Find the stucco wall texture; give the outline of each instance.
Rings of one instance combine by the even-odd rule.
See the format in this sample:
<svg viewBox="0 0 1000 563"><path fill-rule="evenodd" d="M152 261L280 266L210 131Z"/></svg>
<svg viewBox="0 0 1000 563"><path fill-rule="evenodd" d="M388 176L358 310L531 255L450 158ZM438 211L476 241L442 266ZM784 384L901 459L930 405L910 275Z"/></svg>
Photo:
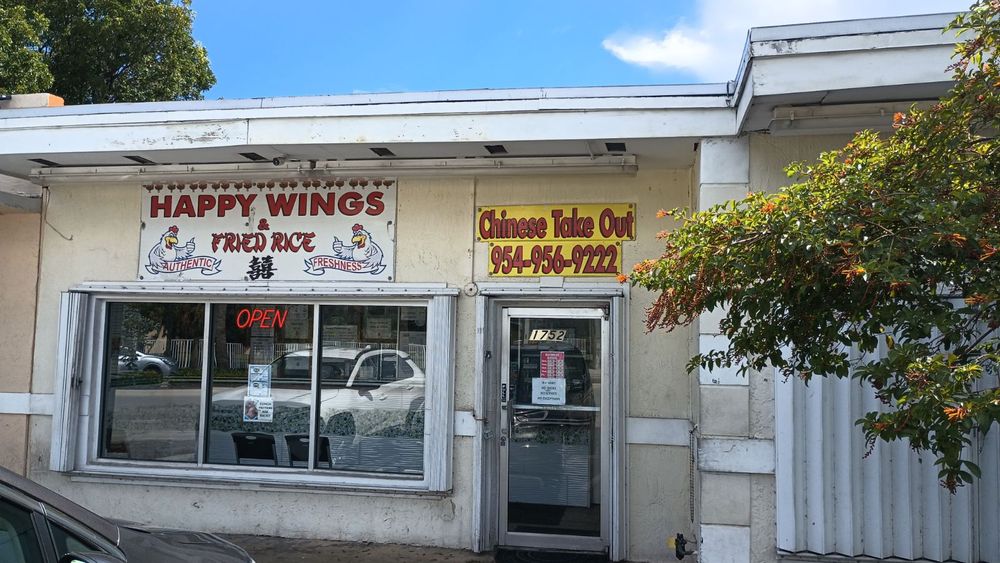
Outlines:
<svg viewBox="0 0 1000 563"><path fill-rule="evenodd" d="M98 512L144 523L238 533L422 544L466 548L472 546L473 438L455 437L452 494L353 493L263 489L250 484L241 487L146 480L74 479L47 471L51 417L34 415L31 422L29 475ZM400 178L397 186L396 275L399 282L444 282L453 288L487 280L488 245L474 241L476 206L510 204L636 203L637 239L623 244L623 268L661 252L655 233L672 225L655 217L657 209L689 205L691 170L644 169L635 177L614 175ZM135 281L139 259L140 188L137 184L53 186L46 211L37 315L38 334L56 334L60 292L84 281ZM628 489L629 557L635 560L661 560L667 557L665 537L691 528L688 512L688 448L644 445L626 449ZM692 341L688 331L644 333L643 316L653 297L642 290L632 290L629 314L629 377L626 417L690 418L691 384L684 367ZM474 400L475 299L463 295L458 299L455 409L472 411ZM36 393L52 393L56 348L55 338L38 341L33 360L35 377L30 390ZM521 277L517 282L538 281Z"/></svg>
<svg viewBox="0 0 1000 563"><path fill-rule="evenodd" d="M0 327L0 392L26 392L30 391L31 371L31 353L33 344L34 316L38 260L40 214L17 213L0 215L0 318L4 319Z"/></svg>
<svg viewBox="0 0 1000 563"><path fill-rule="evenodd" d="M0 325L0 393L28 393L31 387L31 361L34 338L34 315L38 266L39 228L41 218L39 214L17 213L0 215L0 319L4 321ZM3 448L0 452L0 465L23 475L26 469L28 415L23 414L2 414L0 418L0 433L4 438Z"/></svg>

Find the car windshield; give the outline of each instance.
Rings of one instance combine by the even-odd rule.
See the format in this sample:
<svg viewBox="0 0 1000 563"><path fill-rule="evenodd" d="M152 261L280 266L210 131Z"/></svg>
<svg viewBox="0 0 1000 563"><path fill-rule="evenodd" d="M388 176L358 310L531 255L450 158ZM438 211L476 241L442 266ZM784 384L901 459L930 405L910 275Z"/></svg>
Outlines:
<svg viewBox="0 0 1000 563"><path fill-rule="evenodd" d="M356 388L378 386L391 382L412 377L415 373L406 355L396 350L359 350L325 349L320 366L320 377L325 387L340 386ZM308 380L311 372L312 355L309 350L300 350L283 356L272 362L274 378Z"/></svg>

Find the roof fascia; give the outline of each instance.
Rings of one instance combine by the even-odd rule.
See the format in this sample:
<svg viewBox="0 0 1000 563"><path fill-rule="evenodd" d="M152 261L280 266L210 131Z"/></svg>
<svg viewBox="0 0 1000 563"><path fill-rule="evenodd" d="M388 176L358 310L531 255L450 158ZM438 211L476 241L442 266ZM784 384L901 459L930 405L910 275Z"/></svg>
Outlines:
<svg viewBox="0 0 1000 563"><path fill-rule="evenodd" d="M760 95L754 88L754 61L787 57L805 54L821 55L847 51L871 51L877 49L893 49L915 47L929 47L953 43L954 38L941 31L956 17L956 13L935 14L800 24L751 28L748 33L739 67L731 88L733 97L731 105L736 108L736 128L739 133L743 132L755 95ZM796 49L768 48L763 46L783 42L795 42ZM851 39L860 35L867 39Z"/></svg>

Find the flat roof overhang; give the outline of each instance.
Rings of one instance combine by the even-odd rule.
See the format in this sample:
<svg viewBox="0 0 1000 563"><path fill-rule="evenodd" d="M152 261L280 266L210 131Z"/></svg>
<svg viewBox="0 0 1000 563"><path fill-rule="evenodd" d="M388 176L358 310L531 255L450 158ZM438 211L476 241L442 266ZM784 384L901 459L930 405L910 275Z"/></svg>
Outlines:
<svg viewBox="0 0 1000 563"><path fill-rule="evenodd" d="M720 85L449 92L262 99L207 102L175 102L16 110L0 113L0 146L8 148L0 154L0 171L26 178L39 168L136 166L137 158L146 165L247 164L249 153L268 161L276 157L287 163L391 160L551 157L593 157L626 153L656 166L687 167L694 161L693 139L734 134L734 124L725 83ZM371 149L388 149L391 157L378 157ZM611 149L606 143L625 143L624 151ZM503 154L494 154L488 146L502 145Z"/></svg>
<svg viewBox="0 0 1000 563"><path fill-rule="evenodd" d="M349 170L352 166L368 170L388 167L383 163L424 163L410 168L425 170L445 162L476 160L466 171L502 168L503 162L549 159L552 170L582 158L633 157L636 166L683 168L695 163L694 145L702 138L735 136L749 132L784 134L844 133L865 128L889 128L892 114L912 102L937 99L951 84L948 72L955 36L940 31L954 17L953 13L751 29L737 80L726 84L485 90L77 106L0 111L0 173L44 184L57 177L81 180L98 176L74 173L100 169L105 177L131 178L151 171L168 175L186 169L193 174L206 165L234 169L277 159L282 167Z"/></svg>
<svg viewBox="0 0 1000 563"><path fill-rule="evenodd" d="M766 131L779 134L848 133L867 128L890 129L893 112L907 109L910 103L937 100L952 86L950 67L957 34L942 31L954 18L956 13L938 14L753 28L750 32L734 88L737 124L741 132ZM832 112L821 108L843 107ZM837 115L833 120L826 118L830 114ZM800 121L792 125L796 114ZM854 116L853 126L847 116Z"/></svg>
<svg viewBox="0 0 1000 563"><path fill-rule="evenodd" d="M25 180L4 175L0 175L0 215L20 213L39 213L41 209L41 191L39 186Z"/></svg>

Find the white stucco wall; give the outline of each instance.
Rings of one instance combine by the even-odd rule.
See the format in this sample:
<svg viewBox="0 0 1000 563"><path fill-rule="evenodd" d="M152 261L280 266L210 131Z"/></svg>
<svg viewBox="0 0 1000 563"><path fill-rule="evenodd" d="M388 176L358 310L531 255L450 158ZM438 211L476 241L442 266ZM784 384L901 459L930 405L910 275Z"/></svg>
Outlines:
<svg viewBox="0 0 1000 563"><path fill-rule="evenodd" d="M30 476L100 513L151 524L228 532L470 547L472 539L472 438L455 437L452 494L438 495L321 492L297 490L266 490L250 485L243 489L151 481L74 479L47 471L51 418L35 415L31 421ZM476 205L622 202L637 204L637 241L623 243L623 268L628 269L640 259L657 256L661 250L654 233L671 225L654 217L658 209L687 205L690 198L690 170L644 170L636 176L569 176L450 178L401 178L398 184L396 274L399 282L447 282L452 288L487 279L487 244L474 242ZM59 293L83 281L135 280L139 257L140 187L133 184L56 186L51 189L41 256L37 335L57 334ZM644 445L627 449L630 559L662 561L668 554L664 539L677 532L690 533L688 447ZM633 290L629 315L630 350L627 417L686 418L690 416L690 382L684 367L691 347L688 331L644 333L643 316L653 297L642 290ZM475 298L461 296L458 301L455 409L472 410L474 390ZM56 346L54 338L39 339L33 358L35 393L52 393ZM156 499L156 510L150 510L150 499Z"/></svg>

